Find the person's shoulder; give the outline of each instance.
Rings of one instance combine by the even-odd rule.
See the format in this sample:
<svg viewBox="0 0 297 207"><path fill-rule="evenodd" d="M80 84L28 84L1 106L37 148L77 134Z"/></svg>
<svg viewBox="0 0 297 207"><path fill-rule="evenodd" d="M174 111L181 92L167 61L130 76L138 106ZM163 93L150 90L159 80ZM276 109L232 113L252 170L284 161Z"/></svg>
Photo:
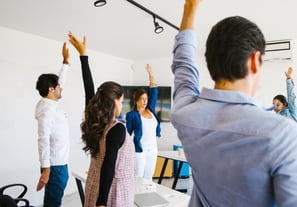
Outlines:
<svg viewBox="0 0 297 207"><path fill-rule="evenodd" d="M54 115L56 112L56 107L48 106L50 107L44 106L38 106L37 108L36 106L35 113L35 118L39 120L41 117L41 119L47 117L54 117Z"/></svg>
<svg viewBox="0 0 297 207"><path fill-rule="evenodd" d="M126 136L126 128L124 124L120 122L118 122L112 126L108 131L106 136L107 140L108 143L113 145L114 144L118 143L122 143L124 140Z"/></svg>
<svg viewBox="0 0 297 207"><path fill-rule="evenodd" d="M279 120L278 120L279 122L277 123L281 123L279 125L280 128L287 129L295 133L296 133L296 137L297 135L297 123L293 120L287 117L283 116L279 114L276 114L276 115ZM297 138L296 139L297 141Z"/></svg>
<svg viewBox="0 0 297 207"><path fill-rule="evenodd" d="M119 121L119 122L116 123L111 129L113 130L126 131L126 127L125 127L124 123L123 123Z"/></svg>
<svg viewBox="0 0 297 207"><path fill-rule="evenodd" d="M258 127L262 127L264 131L266 129L272 135L270 136L279 137L284 137L282 138L291 137L284 134L290 134L295 136L296 138L297 136L297 123L292 120L279 114L269 113L271 112L264 112L266 113L261 113L261 119L259 118L257 119L257 123L259 123L259 120L262 124L263 125Z"/></svg>
<svg viewBox="0 0 297 207"><path fill-rule="evenodd" d="M297 123L292 120L286 117L276 114L275 117L277 121L274 127L270 128L270 147L273 149L282 149L286 150L293 147L295 152L296 151L297 145Z"/></svg>
<svg viewBox="0 0 297 207"><path fill-rule="evenodd" d="M58 101L56 101L46 98L41 98L37 104L36 103L36 108L38 108L40 110L48 110L56 108L58 104Z"/></svg>
<svg viewBox="0 0 297 207"><path fill-rule="evenodd" d="M269 124L270 122L273 126L274 125L277 123L282 122L286 119L284 117L279 115L280 114L273 113L269 111L264 110L255 107L245 113L249 113L251 117L256 121L254 122L262 122L264 126L270 126Z"/></svg>
<svg viewBox="0 0 297 207"><path fill-rule="evenodd" d="M297 125L291 120L286 117L265 110L255 106L251 108L249 105L245 105L240 111L238 110L232 113L232 117L236 116L235 120L244 125L244 129L240 129L247 134L254 135L258 137L277 138L281 136L279 132L286 130L291 131L297 136Z"/></svg>
<svg viewBox="0 0 297 207"><path fill-rule="evenodd" d="M125 137L126 133L126 127L122 122L118 122L112 126L109 130L108 133L109 135L114 136Z"/></svg>

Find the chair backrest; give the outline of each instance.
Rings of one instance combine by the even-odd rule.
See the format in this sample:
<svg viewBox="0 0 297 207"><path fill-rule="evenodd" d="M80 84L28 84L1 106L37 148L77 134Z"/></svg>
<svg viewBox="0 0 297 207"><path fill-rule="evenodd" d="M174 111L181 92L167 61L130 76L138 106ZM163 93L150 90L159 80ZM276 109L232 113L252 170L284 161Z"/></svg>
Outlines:
<svg viewBox="0 0 297 207"><path fill-rule="evenodd" d="M27 186L23 184L17 183L14 184L6 185L0 188L0 207L18 207L18 203L23 203L22 206L23 207L30 207L30 204L28 200L24 198L23 198L27 191ZM21 188L16 190L20 190L21 189L20 193L17 197L13 197L4 192L9 190L6 189L14 187L15 188Z"/></svg>
<svg viewBox="0 0 297 207"><path fill-rule="evenodd" d="M11 196L7 195L0 195L0 207L17 207L17 205L15 201Z"/></svg>

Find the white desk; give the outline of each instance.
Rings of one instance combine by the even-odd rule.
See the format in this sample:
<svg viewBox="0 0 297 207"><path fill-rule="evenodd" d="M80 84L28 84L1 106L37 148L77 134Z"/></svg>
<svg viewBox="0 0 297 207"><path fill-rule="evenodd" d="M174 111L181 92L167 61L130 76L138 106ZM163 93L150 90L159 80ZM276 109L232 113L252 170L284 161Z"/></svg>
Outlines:
<svg viewBox="0 0 297 207"><path fill-rule="evenodd" d="M189 202L190 196L186 194L173 190L165 186L156 183L139 177L135 177L135 193L138 194L148 192L156 192L169 201L169 206L167 207L187 207ZM87 176L87 172L75 171L71 173L75 178L82 204L83 206L84 200L84 189L81 182L85 183Z"/></svg>
<svg viewBox="0 0 297 207"><path fill-rule="evenodd" d="M168 158L174 160L182 161L183 162L187 162L186 158L183 152L184 151L176 150L174 151L158 151L158 155L159 157Z"/></svg>
<svg viewBox="0 0 297 207"><path fill-rule="evenodd" d="M165 159L163 164L161 172L158 180L158 184L161 184L163 179L165 170L169 159L177 161L179 161L178 169L176 174L174 174L174 181L172 185L172 189L176 189L176 185L183 165L183 163L187 163L187 161L183 151L176 150L178 151L158 151L158 157L161 157ZM179 190L185 192L188 190L184 189Z"/></svg>

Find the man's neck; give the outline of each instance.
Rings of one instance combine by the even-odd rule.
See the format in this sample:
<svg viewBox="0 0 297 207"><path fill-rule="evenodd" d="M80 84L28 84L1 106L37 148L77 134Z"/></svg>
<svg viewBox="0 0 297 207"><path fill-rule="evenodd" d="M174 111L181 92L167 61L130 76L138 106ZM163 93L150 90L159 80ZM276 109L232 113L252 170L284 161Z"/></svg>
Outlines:
<svg viewBox="0 0 297 207"><path fill-rule="evenodd" d="M215 81L214 89L227 90L237 91L240 92L245 93L251 96L253 95L252 92L252 88L250 82L246 79L238 79L240 80L231 81L223 79L224 80L220 80L216 82Z"/></svg>
<svg viewBox="0 0 297 207"><path fill-rule="evenodd" d="M51 94L49 94L45 97L43 98L45 98L56 101L58 100L56 97Z"/></svg>

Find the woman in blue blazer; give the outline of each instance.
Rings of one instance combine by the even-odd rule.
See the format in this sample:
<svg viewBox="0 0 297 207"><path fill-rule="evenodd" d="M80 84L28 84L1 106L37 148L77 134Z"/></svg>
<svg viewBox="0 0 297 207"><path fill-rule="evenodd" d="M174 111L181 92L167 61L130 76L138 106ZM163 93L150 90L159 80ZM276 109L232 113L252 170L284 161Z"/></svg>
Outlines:
<svg viewBox="0 0 297 207"><path fill-rule="evenodd" d="M128 131L130 135L134 134L133 138L136 154L136 176L143 177L147 179L152 180L155 168L157 157L157 137L160 137L160 121L159 117L155 114L155 108L158 96L158 90L157 86L154 82L154 78L151 66L148 64L145 66L149 76L150 87L148 92L144 89L138 89L134 92L133 97L134 105L134 109L126 114L126 126Z"/></svg>

